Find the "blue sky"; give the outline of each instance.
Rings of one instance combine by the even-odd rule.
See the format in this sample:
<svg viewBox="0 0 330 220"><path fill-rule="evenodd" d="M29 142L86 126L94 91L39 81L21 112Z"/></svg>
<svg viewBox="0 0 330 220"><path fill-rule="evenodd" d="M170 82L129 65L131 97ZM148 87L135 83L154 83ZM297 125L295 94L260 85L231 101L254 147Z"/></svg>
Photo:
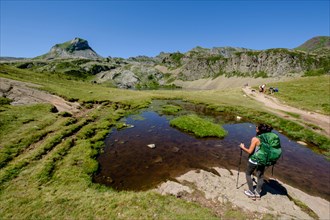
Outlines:
<svg viewBox="0 0 330 220"><path fill-rule="evenodd" d="M197 46L208 48L226 46L243 47L253 49L286 48L293 48L316 36L329 36L330 5L329 0L300 0L288 1L282 0L272 1L268 0L260 1L237 0L227 1L189 1L185 0L177 1L167 1L163 0L153 1L115 1L105 0L99 1L77 0L67 1L63 0L33 1L1 0L0 38L0 56L25 57L34 57L48 52L53 45L78 37L88 40L90 46L101 56L121 57L126 58L140 55L155 56L162 52L185 52Z"/></svg>

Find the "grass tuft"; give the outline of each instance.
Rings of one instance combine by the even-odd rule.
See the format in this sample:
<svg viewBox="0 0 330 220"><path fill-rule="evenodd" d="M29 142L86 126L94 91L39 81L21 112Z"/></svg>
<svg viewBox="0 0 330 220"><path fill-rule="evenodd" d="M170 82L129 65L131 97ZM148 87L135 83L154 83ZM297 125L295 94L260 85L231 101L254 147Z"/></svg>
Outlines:
<svg viewBox="0 0 330 220"><path fill-rule="evenodd" d="M178 128L184 131L192 132L194 134L198 137L216 137L223 138L228 133L219 125L215 124L212 122L206 119L201 118L196 115L192 115L181 116L170 121L170 125Z"/></svg>
<svg viewBox="0 0 330 220"><path fill-rule="evenodd" d="M162 113L167 114L175 114L183 109L179 106L173 105L165 105L163 106L162 107Z"/></svg>

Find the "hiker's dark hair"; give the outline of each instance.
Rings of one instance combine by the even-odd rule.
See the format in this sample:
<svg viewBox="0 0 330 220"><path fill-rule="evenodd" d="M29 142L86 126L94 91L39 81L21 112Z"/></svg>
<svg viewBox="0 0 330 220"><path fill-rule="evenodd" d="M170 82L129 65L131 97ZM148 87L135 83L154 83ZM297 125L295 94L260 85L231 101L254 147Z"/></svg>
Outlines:
<svg viewBox="0 0 330 220"><path fill-rule="evenodd" d="M274 129L272 127L266 124L260 124L257 126L258 130L257 135L260 135L264 133L270 132Z"/></svg>

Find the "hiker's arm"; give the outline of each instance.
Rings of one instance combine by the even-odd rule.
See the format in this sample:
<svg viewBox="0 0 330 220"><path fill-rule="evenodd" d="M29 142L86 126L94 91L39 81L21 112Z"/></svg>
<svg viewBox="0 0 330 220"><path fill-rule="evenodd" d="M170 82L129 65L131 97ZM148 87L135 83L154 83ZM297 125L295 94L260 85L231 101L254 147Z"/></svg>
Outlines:
<svg viewBox="0 0 330 220"><path fill-rule="evenodd" d="M249 154L252 154L254 152L255 148L260 142L258 138L254 137L253 137L251 141L250 147L248 148L247 149L243 143L240 144L240 148Z"/></svg>

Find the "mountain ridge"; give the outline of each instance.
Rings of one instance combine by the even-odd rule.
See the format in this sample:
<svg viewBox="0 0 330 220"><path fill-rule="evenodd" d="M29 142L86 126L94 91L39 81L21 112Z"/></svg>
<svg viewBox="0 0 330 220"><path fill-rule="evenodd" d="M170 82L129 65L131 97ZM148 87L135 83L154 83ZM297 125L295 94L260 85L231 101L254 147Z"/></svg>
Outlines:
<svg viewBox="0 0 330 220"><path fill-rule="evenodd" d="M308 40L301 45L295 48L295 49L302 50L308 52L317 52L321 50L326 49L330 52L330 37L326 36L316 36L318 37L314 37Z"/></svg>
<svg viewBox="0 0 330 220"><path fill-rule="evenodd" d="M52 59L57 58L61 59L70 58L82 58L93 59L104 58L96 53L89 45L87 40L77 37L73 39L62 43L56 44L52 47L48 53L33 58L17 57L1 57L0 55L0 60L21 59ZM224 57L228 56L228 52L233 51L241 50L242 51L262 51L275 49L279 49L281 48L273 48L261 50L257 50L249 48L238 47L226 46L215 46L211 48L204 48L200 46L197 46L184 53L179 51L175 52L161 52L154 57L160 56L162 54L167 54L180 53L184 54L194 52L201 52L204 50L210 50L212 54L220 54L224 56ZM293 50L299 50L309 52L317 52L321 49L325 48L330 50L330 36L316 36L306 41L298 47L292 48L283 48L281 49ZM90 56L86 56L74 54L75 51L80 51L82 50L89 50L94 55ZM69 53L63 56L58 52L58 48L65 51ZM139 57L144 57L153 58L143 55L126 58L129 59Z"/></svg>
<svg viewBox="0 0 330 220"><path fill-rule="evenodd" d="M69 78L73 78L88 79L95 83L101 83L113 87L124 88L147 89L168 86L175 86L175 82L182 81L192 81L202 79L214 79L220 76L227 78L233 77L258 78L280 78L296 76L321 75L330 73L330 52L327 54L327 46L318 46L315 50L306 51L299 49L292 49L278 48L263 50L255 50L237 47L218 47L208 48L196 47L185 53L178 52L170 53L161 52L160 54L154 57L140 56L127 58L129 59L111 57L103 58L97 55L95 51L89 46L87 41L80 38L75 39L53 46L49 53L43 55L29 60L15 60L10 64L22 69L29 69L37 72L60 73Z"/></svg>

